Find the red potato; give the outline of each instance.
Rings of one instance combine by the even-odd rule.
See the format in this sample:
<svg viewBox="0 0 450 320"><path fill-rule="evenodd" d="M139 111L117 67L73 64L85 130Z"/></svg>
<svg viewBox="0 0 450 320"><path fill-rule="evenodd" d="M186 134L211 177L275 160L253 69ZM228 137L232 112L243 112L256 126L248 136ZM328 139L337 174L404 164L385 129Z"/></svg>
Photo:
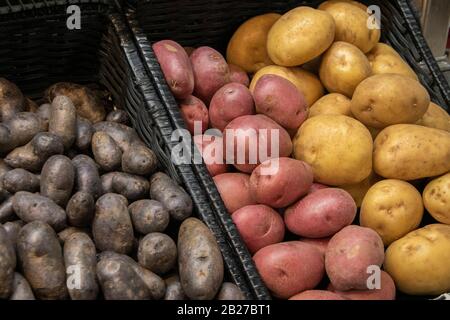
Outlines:
<svg viewBox="0 0 450 320"><path fill-rule="evenodd" d="M344 228L333 236L328 245L325 256L325 265L327 274L335 289L341 291L345 291L353 289L364 290L368 288L367 280L370 275L370 266L381 266L384 260L384 248L382 240L378 234L371 229L354 225L351 225Z"/></svg>
<svg viewBox="0 0 450 320"><path fill-rule="evenodd" d="M216 128L223 131L227 124L234 119L244 115L251 115L255 114L255 109L252 95L247 87L238 83L229 83L219 89L212 98L209 108L209 115L212 127Z"/></svg>
<svg viewBox="0 0 450 320"><path fill-rule="evenodd" d="M242 84L247 87L249 86L250 82L248 75L242 68L236 65L232 64L228 64L230 71L230 78L231 82L234 82Z"/></svg>
<svg viewBox="0 0 450 320"><path fill-rule="evenodd" d="M286 299L300 292L312 289L318 285L324 274L324 258L316 248L308 244L297 241L290 241L267 246L258 251L253 257L257 269L267 287L276 297Z"/></svg>
<svg viewBox="0 0 450 320"><path fill-rule="evenodd" d="M331 291L341 296L351 300L395 300L396 294L396 289L394 281L388 273L382 270L381 269L380 280L380 289L377 288L365 290L360 290L340 291L336 290L331 283L328 286L327 290Z"/></svg>
<svg viewBox="0 0 450 320"><path fill-rule="evenodd" d="M225 156L227 163L231 163L239 170L243 172L250 173L261 163L271 158L288 157L292 151L292 142L287 131L271 119L264 115L248 115L239 117L231 121L226 127L224 131L224 144Z"/></svg>
<svg viewBox="0 0 450 320"><path fill-rule="evenodd" d="M184 99L191 95L194 89L194 76L192 66L185 50L177 43L171 40L162 40L153 44L152 47L160 65L169 88L177 99Z"/></svg>
<svg viewBox="0 0 450 320"><path fill-rule="evenodd" d="M302 242L304 243L307 243L314 246L315 247L325 256L326 250L328 246L328 244L331 238L329 237L325 238L319 238L315 239L309 238L302 238L298 240Z"/></svg>
<svg viewBox="0 0 450 320"><path fill-rule="evenodd" d="M302 292L295 295L288 299L291 300L346 300L346 299L338 294L329 291L323 290L309 290Z"/></svg>
<svg viewBox="0 0 450 320"><path fill-rule="evenodd" d="M209 119L208 110L204 103L199 99L193 96L190 96L185 99L180 101L179 104L180 110L189 131L192 135L200 134L207 130L209 125ZM195 132L196 126L197 121L197 130L200 130L200 132Z"/></svg>
<svg viewBox="0 0 450 320"><path fill-rule="evenodd" d="M288 131L296 131L307 118L307 107L305 98L302 92L300 92L294 84L285 78L271 74L266 74L258 80L253 91L253 95L257 113L264 114L278 123Z"/></svg>
<svg viewBox="0 0 450 320"><path fill-rule="evenodd" d="M194 75L194 95L202 100L205 104L209 104L215 92L224 85L230 82L230 71L227 63L223 56L219 52L212 48L204 46L194 50L190 56L192 66Z"/></svg>
<svg viewBox="0 0 450 320"><path fill-rule="evenodd" d="M282 208L291 204L307 193L313 182L313 173L311 167L305 162L290 158L282 157L283 158L270 159L265 161L253 170L250 179L250 190L254 197L257 203L264 204L276 208Z"/></svg>
<svg viewBox="0 0 450 320"><path fill-rule="evenodd" d="M247 247L252 254L262 248L282 241L284 237L285 231L283 220L280 215L276 211L269 207L264 205L250 205L241 208L233 213L232 218L241 236Z"/></svg>
<svg viewBox="0 0 450 320"><path fill-rule="evenodd" d="M319 238L331 236L346 226L350 225L353 221L356 215L357 209L355 202L349 193L342 189L334 188L325 188L317 191L303 198L286 210L284 218L287 228L293 233L304 237L313 238Z"/></svg>
<svg viewBox="0 0 450 320"><path fill-rule="evenodd" d="M224 173L226 173L228 169L228 164L224 163L223 156L223 141L222 137L210 135L194 135L194 141L202 156L205 164L209 172L212 177Z"/></svg>
<svg viewBox="0 0 450 320"><path fill-rule="evenodd" d="M213 179L221 197L227 209L230 214L234 213L237 210L245 206L250 205L256 204L255 200L254 200L249 188L249 175L241 173L226 173L215 176Z"/></svg>
<svg viewBox="0 0 450 320"><path fill-rule="evenodd" d="M319 183L314 182L310 188L307 193L310 194L318 190L322 189L329 188L329 186Z"/></svg>

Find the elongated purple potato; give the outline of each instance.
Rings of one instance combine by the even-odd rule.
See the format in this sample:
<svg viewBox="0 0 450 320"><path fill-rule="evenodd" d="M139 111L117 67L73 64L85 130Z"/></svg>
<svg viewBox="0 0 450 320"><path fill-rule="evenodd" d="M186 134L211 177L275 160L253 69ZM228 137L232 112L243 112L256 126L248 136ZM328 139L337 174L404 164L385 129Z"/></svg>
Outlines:
<svg viewBox="0 0 450 320"><path fill-rule="evenodd" d="M7 233L1 224L0 226L0 298L3 299L8 298L11 293L12 293L13 289L14 272L16 265L16 256L14 247L9 238Z"/></svg>
<svg viewBox="0 0 450 320"><path fill-rule="evenodd" d="M40 185L40 191L41 195L47 197L52 200L58 205L64 208L69 200L72 193L75 177L75 170L71 160L67 157L63 155L54 155L47 160L42 169Z"/></svg>

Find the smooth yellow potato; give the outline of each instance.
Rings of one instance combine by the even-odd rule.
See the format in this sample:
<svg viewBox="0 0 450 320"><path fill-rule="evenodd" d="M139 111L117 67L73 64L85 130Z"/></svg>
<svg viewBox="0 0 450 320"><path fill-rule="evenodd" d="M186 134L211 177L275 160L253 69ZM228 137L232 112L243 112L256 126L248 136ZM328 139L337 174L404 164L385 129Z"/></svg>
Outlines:
<svg viewBox="0 0 450 320"><path fill-rule="evenodd" d="M335 24L332 16L326 12L309 7L302 6L293 9L284 14L280 19L275 22L269 32L267 40L267 49L269 56L277 65L286 66L298 66L307 62L319 56L332 44L335 33Z"/></svg>
<svg viewBox="0 0 450 320"><path fill-rule="evenodd" d="M323 10L331 15L335 22L335 41L344 41L352 44L358 47L361 51L365 53L371 50L379 40L381 34L379 28L368 29L367 23L370 17L368 13L360 7L354 4L346 2L326 2L319 6L319 10Z"/></svg>
<svg viewBox="0 0 450 320"><path fill-rule="evenodd" d="M423 116L416 123L416 124L428 127L433 128L444 130L450 132L450 115L442 108L436 104L431 101L427 110Z"/></svg>
<svg viewBox="0 0 450 320"><path fill-rule="evenodd" d="M367 6L359 2L351 0L329 0L321 3L320 8L320 9L325 10L326 8L327 7L335 3L341 2L345 2L356 6L363 10L363 11L367 11Z"/></svg>
<svg viewBox="0 0 450 320"><path fill-rule="evenodd" d="M393 48L386 44L382 43L377 43L373 49L367 53L367 57L370 63L372 70L372 74L380 74L391 73L403 75L409 77L413 79L418 80L418 78L416 74L413 70Z"/></svg>
<svg viewBox="0 0 450 320"><path fill-rule="evenodd" d="M351 100L344 95L337 93L331 93L324 96L319 99L310 107L308 117L310 118L322 114L347 115L345 116L353 117L350 110Z"/></svg>
<svg viewBox="0 0 450 320"><path fill-rule="evenodd" d="M267 34L272 26L281 16L280 14L272 13L268 13L251 18L242 24L234 33L228 44L226 56L228 63L236 65L240 67L249 73L254 73L265 66L274 64L273 63L268 55L266 47L267 39Z"/></svg>
<svg viewBox="0 0 450 320"><path fill-rule="evenodd" d="M371 75L371 67L369 61L362 51L355 46L349 43L341 41L333 43L331 47L324 53L320 67L319 72L320 79L325 87L330 92L342 93L348 97L352 97L354 91L359 83Z"/></svg>
<svg viewBox="0 0 450 320"><path fill-rule="evenodd" d="M376 183L382 179L382 178L372 171L368 177L360 182L355 184L345 185L339 187L345 190L351 195L355 202L357 206L357 207L361 207L362 202L368 190Z"/></svg>
<svg viewBox="0 0 450 320"><path fill-rule="evenodd" d="M360 226L369 227L378 233L382 239L386 247L394 241L399 239L419 226L423 215L423 209L422 198L420 194L414 186L404 181L392 179L388 179L377 182L367 192L362 202L360 213Z"/></svg>
<svg viewBox="0 0 450 320"><path fill-rule="evenodd" d="M383 177L388 178L404 180L412 180L444 174L450 170L450 133L445 131L411 124L400 124L389 126L380 132L374 142L373 164L375 172Z"/></svg>
<svg viewBox="0 0 450 320"><path fill-rule="evenodd" d="M304 161L313 167L314 181L328 185L337 186L348 184L354 184L360 182L369 176L372 168L372 139L369 131L358 121L352 118L342 115L319 115L306 120L299 129L294 139L294 150L293 154L294 158Z"/></svg>
<svg viewBox="0 0 450 320"><path fill-rule="evenodd" d="M357 87L354 92L351 103L351 110L354 116L365 125L376 128L383 128L390 125L404 123L414 123L420 119L425 113L430 102L430 97L426 89L417 81L405 76L396 74L381 74L374 75L362 81Z"/></svg>
<svg viewBox="0 0 450 320"><path fill-rule="evenodd" d="M434 296L450 292L450 226L441 224L432 224L411 232L402 238L392 243L388 248L385 255L384 268L394 280L397 288L404 293L411 295L430 295Z"/></svg>
<svg viewBox="0 0 450 320"><path fill-rule="evenodd" d="M423 202L425 207L430 214L435 219L439 222L446 224L450 224L450 173L449 173L437 178L428 183L423 192Z"/></svg>
<svg viewBox="0 0 450 320"><path fill-rule="evenodd" d="M320 81L317 76L309 72L298 67L289 68L275 65L271 65L263 68L258 71L254 76L251 82L249 87L251 92L253 92L255 86L260 77L266 74L274 74L282 77L292 82L296 86L298 90L302 92L306 99L307 107L311 106L317 100L324 95L324 89Z"/></svg>

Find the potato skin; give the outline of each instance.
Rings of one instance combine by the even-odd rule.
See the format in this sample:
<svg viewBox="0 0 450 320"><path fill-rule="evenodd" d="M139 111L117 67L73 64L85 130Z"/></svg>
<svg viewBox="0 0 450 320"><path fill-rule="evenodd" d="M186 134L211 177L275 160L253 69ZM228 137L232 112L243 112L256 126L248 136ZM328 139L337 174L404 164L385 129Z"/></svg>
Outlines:
<svg viewBox="0 0 450 320"><path fill-rule="evenodd" d="M72 159L72 163L75 169L75 185L74 189L77 191L82 191L91 194L96 200L102 192L102 186L97 165L92 158L88 156L80 154Z"/></svg>
<svg viewBox="0 0 450 320"><path fill-rule="evenodd" d="M450 132L450 115L442 108L438 105L430 101L430 103L427 110L423 116L415 124L421 125L427 127L439 129L444 130Z"/></svg>
<svg viewBox="0 0 450 320"><path fill-rule="evenodd" d="M126 111L125 111L121 109L115 109L108 113L105 120L110 122L114 122L119 123L125 125L129 125L130 121L129 117Z"/></svg>
<svg viewBox="0 0 450 320"><path fill-rule="evenodd" d="M332 237L328 237L326 238L302 238L298 240L301 241L301 242L309 244L313 246L320 251L321 255L322 253L324 257L325 255L325 253L328 246L329 241L331 238Z"/></svg>
<svg viewBox="0 0 450 320"><path fill-rule="evenodd" d="M35 298L31 288L28 282L20 273L16 272L14 274L13 291L10 297L9 296L9 300L35 300Z"/></svg>
<svg viewBox="0 0 450 320"><path fill-rule="evenodd" d="M92 145L92 150L95 160L100 166L102 170L107 172L112 171L120 167L122 158L122 152L119 147L113 139L106 133L100 131L93 134L91 143Z"/></svg>
<svg viewBox="0 0 450 320"><path fill-rule="evenodd" d="M308 116L310 118L322 114L330 114L343 115L351 117L353 116L350 109L351 105L351 100L342 94L336 93L331 93L322 97L315 102L309 109Z"/></svg>
<svg viewBox="0 0 450 320"><path fill-rule="evenodd" d="M230 214L243 207L248 205L252 205L257 204L250 190L250 176L246 174L240 173L224 173L213 177L214 182L219 193L223 201L226 208Z"/></svg>
<svg viewBox="0 0 450 320"><path fill-rule="evenodd" d="M93 131L92 123L88 120L84 118L80 117L77 117L76 128L77 126L76 133L75 146L80 150L86 150L90 148L94 129Z"/></svg>
<svg viewBox="0 0 450 320"><path fill-rule="evenodd" d="M3 175L2 185L5 190L12 194L13 194L19 191L25 191L34 192L39 190L39 182L40 184L39 178L35 175L23 169L18 168L11 170Z"/></svg>
<svg viewBox="0 0 450 320"><path fill-rule="evenodd" d="M376 183L381 180L382 180L382 178L372 171L370 175L365 179L360 182L355 184L350 184L338 186L348 192L351 195L355 202L358 208L360 208L363 200L369 189Z"/></svg>
<svg viewBox="0 0 450 320"><path fill-rule="evenodd" d="M100 177L101 185L101 195L108 193L114 193L114 191L112 185L113 177L119 172L111 172L109 173L104 174Z"/></svg>
<svg viewBox="0 0 450 320"><path fill-rule="evenodd" d="M131 146L128 150L123 153L121 162L122 164L122 170L127 173L141 175L148 175L156 171L158 164L158 160L154 152L150 149L143 145L136 144Z"/></svg>
<svg viewBox="0 0 450 320"><path fill-rule="evenodd" d="M241 290L234 283L228 282L224 282L216 298L218 300L245 300L245 298Z"/></svg>
<svg viewBox="0 0 450 320"><path fill-rule="evenodd" d="M75 141L76 137L77 126L76 124L77 116L75 106L69 98L65 96L56 96L53 100L51 106L51 112L49 122L49 132L57 135L62 138L65 150L69 149Z"/></svg>
<svg viewBox="0 0 450 320"><path fill-rule="evenodd" d="M52 200L58 205L62 207L65 207L72 193L75 177L75 171L71 160L67 157L63 155L56 155L49 158L44 165L41 172L40 191L41 195L47 197Z"/></svg>
<svg viewBox="0 0 450 320"><path fill-rule="evenodd" d="M92 237L92 236L89 229L70 226L64 229L58 233L57 234L58 239L61 245L63 245L69 238L71 236L76 233L84 233L90 237Z"/></svg>
<svg viewBox="0 0 450 320"><path fill-rule="evenodd" d="M174 275L165 279L166 290L164 298L164 300L186 300L187 298L184 292L179 279L178 275Z"/></svg>
<svg viewBox="0 0 450 320"><path fill-rule="evenodd" d="M3 122L7 121L17 113L20 112L25 111L25 99L22 93L18 87L13 83L4 78L0 78L0 120Z"/></svg>
<svg viewBox="0 0 450 320"><path fill-rule="evenodd" d="M199 220L195 218L188 218L181 224L178 235L178 265L180 280L184 291L190 299L201 300L209 300L214 298L219 290L223 280L224 272L223 259L215 238L209 229Z"/></svg>
<svg viewBox="0 0 450 320"><path fill-rule="evenodd" d="M90 225L94 216L95 210L95 201L91 194L82 191L78 191L71 197L67 204L66 211L68 223L73 226L78 227L86 227Z"/></svg>
<svg viewBox="0 0 450 320"><path fill-rule="evenodd" d="M210 175L213 177L220 174L228 172L228 164L225 163L223 155L223 141L222 137L217 136L213 135L208 135L197 135L193 137L193 138L198 150L202 156L204 162Z"/></svg>
<svg viewBox="0 0 450 320"><path fill-rule="evenodd" d="M14 247L9 238L7 233L1 224L0 227L0 299L6 299L11 295L13 291L14 275L14 271L16 267L16 255Z"/></svg>
<svg viewBox="0 0 450 320"><path fill-rule="evenodd" d="M193 69L188 55L181 45L174 41L170 40L162 40L153 44L152 47L160 65L169 88L177 99L184 99L191 95L194 89L194 78Z"/></svg>
<svg viewBox="0 0 450 320"><path fill-rule="evenodd" d="M323 290L307 290L293 296L288 299L291 300L347 300L344 298L340 295L329 291Z"/></svg>
<svg viewBox="0 0 450 320"><path fill-rule="evenodd" d="M6 232L9 239L12 245L16 248L18 235L20 230L24 224L25 223L21 220L17 220L13 221L9 221L3 224L3 227Z"/></svg>
<svg viewBox="0 0 450 320"><path fill-rule="evenodd" d="M40 221L33 221L24 226L19 233L17 248L18 254L25 277L28 281L33 289L34 293L38 299L50 300L57 299L65 299L68 295L66 284L65 269L63 259L62 250L55 233L49 225Z"/></svg>
<svg viewBox="0 0 450 320"><path fill-rule="evenodd" d="M34 136L45 129L43 123L38 115L34 113L28 112L22 112L14 115L7 121L0 124L0 151L5 153L10 151L17 147L22 146L26 144L31 141Z"/></svg>
<svg viewBox="0 0 450 320"><path fill-rule="evenodd" d="M126 152L133 144L138 143L142 143L139 137L134 129L120 123L103 121L101 122L95 123L93 127L95 132L101 131L106 133L113 139L123 152Z"/></svg>
<svg viewBox="0 0 450 320"><path fill-rule="evenodd" d="M150 187L149 181L141 176L133 175L121 172L117 172L112 179L112 187L115 193L122 195L130 201L133 201L145 198L148 195Z"/></svg>
<svg viewBox="0 0 450 320"><path fill-rule="evenodd" d="M137 256L138 258L139 264L157 274L164 274L171 270L175 265L177 261L177 248L175 242L170 237L165 234L156 232L148 234L140 240Z"/></svg>
<svg viewBox="0 0 450 320"><path fill-rule="evenodd" d="M107 193L99 198L96 203L96 210L94 219L92 225L92 231L96 247L101 251L111 250L118 253L129 254L132 248L134 236L133 229L127 206L128 206L128 202L125 197L117 194Z"/></svg>
<svg viewBox="0 0 450 320"><path fill-rule="evenodd" d="M181 114L185 122L187 128L192 135L200 134L207 130L209 125L209 121L208 110L205 104L199 99L193 96L188 96L186 99L179 101L179 105ZM196 130L196 123L199 123L200 121L201 127Z"/></svg>
<svg viewBox="0 0 450 320"><path fill-rule="evenodd" d="M236 65L232 64L228 64L230 71L230 81L235 83L239 83L247 87L249 86L250 82L250 80L245 70L240 67Z"/></svg>
<svg viewBox="0 0 450 320"><path fill-rule="evenodd" d="M167 227L169 223L170 217L169 213L163 205L159 202L155 200L150 200L146 199L144 200L140 200L133 203L128 207L131 217L133 223L134 229L140 233L144 234L148 234L154 232L163 232Z"/></svg>
<svg viewBox="0 0 450 320"><path fill-rule="evenodd" d="M37 111L36 112L39 117L40 117L42 122L45 129L44 131L46 131L48 130L48 126L51 113L51 104L47 103L43 103L45 104L40 105Z"/></svg>
<svg viewBox="0 0 450 320"><path fill-rule="evenodd" d="M434 217L438 222L446 224L450 224L450 201L447 200L450 198L450 172L444 175L435 179L428 183L423 191L423 203L428 212Z"/></svg>
<svg viewBox="0 0 450 320"><path fill-rule="evenodd" d="M374 143L373 162L373 166L376 173L386 178L405 180L412 180L440 175L445 173L450 170L450 132L411 124L400 124L387 127L379 133Z"/></svg>

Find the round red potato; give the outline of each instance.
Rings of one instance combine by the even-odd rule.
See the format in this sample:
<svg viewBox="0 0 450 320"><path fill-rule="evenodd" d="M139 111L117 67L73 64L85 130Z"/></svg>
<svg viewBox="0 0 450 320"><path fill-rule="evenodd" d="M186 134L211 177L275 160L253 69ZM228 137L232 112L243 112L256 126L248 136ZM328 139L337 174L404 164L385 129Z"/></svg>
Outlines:
<svg viewBox="0 0 450 320"><path fill-rule="evenodd" d="M342 189L334 188L325 188L314 192L301 199L286 210L284 217L287 228L293 233L304 237L313 238L319 238L331 236L346 226L350 225L353 221L356 215L357 209L355 202L349 193Z"/></svg>
<svg viewBox="0 0 450 320"><path fill-rule="evenodd" d="M224 130L224 139L225 155L227 163L231 163L239 170L243 172L250 173L261 163L271 158L288 157L292 151L292 142L287 131L271 119L264 115L259 114L257 115L248 115L239 117L231 121Z"/></svg>
<svg viewBox="0 0 450 320"><path fill-rule="evenodd" d="M344 228L333 236L329 242L325 256L325 261L326 271L331 283L336 290L345 291L353 289L362 290L368 290L368 285L367 281L370 274L370 269L374 266L381 266L384 259L384 248L382 240L378 234L371 229L354 225L351 225Z"/></svg>
<svg viewBox="0 0 450 320"><path fill-rule="evenodd" d="M202 100L205 104L209 104L212 97L217 90L226 84L230 82L230 71L227 63L221 54L213 48L204 46L196 49L191 53L190 58L194 75L194 95Z"/></svg>
<svg viewBox="0 0 450 320"><path fill-rule="evenodd" d="M307 110L305 98L302 92L299 91L295 85L285 78L272 74L268 74L261 77L257 82L253 92L257 114L258 113L264 114L278 123L288 131L296 131L305 120L307 117Z"/></svg>
<svg viewBox="0 0 450 320"><path fill-rule="evenodd" d="M309 238L302 238L298 240L300 241L312 245L315 247L325 256L325 253L328 246L328 244L331 238L329 237L325 238L319 238L315 239Z"/></svg>
<svg viewBox="0 0 450 320"><path fill-rule="evenodd" d="M222 87L214 94L209 107L209 115L212 127L216 128L223 131L227 124L234 119L244 115L251 115L255 114L253 98L248 88L242 84L236 83L229 83Z"/></svg>
<svg viewBox="0 0 450 320"><path fill-rule="evenodd" d="M329 291L323 290L309 290L302 292L295 295L288 299L291 300L346 300L346 299L338 294Z"/></svg>
<svg viewBox="0 0 450 320"><path fill-rule="evenodd" d="M194 136L194 141L202 156L205 164L211 176L213 177L219 174L226 173L228 165L224 163L223 156L223 142L222 137L212 135L208 135L198 135Z"/></svg>
<svg viewBox="0 0 450 320"><path fill-rule="evenodd" d="M193 96L189 96L189 97L179 102L180 111L186 124L187 128L192 135L204 133L208 129L209 121L208 110L204 103L199 99ZM195 132L195 125L197 121L197 130L200 130L200 132Z"/></svg>
<svg viewBox="0 0 450 320"><path fill-rule="evenodd" d="M225 173L216 175L213 179L220 195L227 209L230 214L234 213L237 210L245 206L250 205L256 204L255 200L250 192L249 183L249 175L241 173Z"/></svg>
<svg viewBox="0 0 450 320"><path fill-rule="evenodd" d="M249 86L250 82L249 78L246 72L240 67L233 64L229 64L230 74L230 78L231 82L234 82L242 84L247 87Z"/></svg>
<svg viewBox="0 0 450 320"><path fill-rule="evenodd" d="M308 244L297 241L289 241L270 245L259 250L253 257L257 269L267 287L276 297L286 299L300 292L312 289L318 285L324 274L324 261L323 257L315 247Z"/></svg>
<svg viewBox="0 0 450 320"><path fill-rule="evenodd" d="M161 40L152 45L153 50L160 65L167 83L174 96L178 99L184 99L191 95L194 89L194 74L190 60L184 48L174 41L170 40Z"/></svg>
<svg viewBox="0 0 450 320"><path fill-rule="evenodd" d="M264 205L250 205L241 208L233 213L232 218L241 236L247 247L252 254L260 249L269 245L281 242L284 238L285 230L283 220L280 215L276 211L269 207Z"/></svg>
<svg viewBox="0 0 450 320"><path fill-rule="evenodd" d="M285 157L280 158L270 159L265 161L253 170L250 179L250 190L254 197L257 203L264 204L276 208L282 208L291 204L307 193L313 182L313 173L311 167L306 163L302 161Z"/></svg>
<svg viewBox="0 0 450 320"><path fill-rule="evenodd" d="M307 194L309 194L321 189L329 188L329 186L319 183L314 182L308 191Z"/></svg>

